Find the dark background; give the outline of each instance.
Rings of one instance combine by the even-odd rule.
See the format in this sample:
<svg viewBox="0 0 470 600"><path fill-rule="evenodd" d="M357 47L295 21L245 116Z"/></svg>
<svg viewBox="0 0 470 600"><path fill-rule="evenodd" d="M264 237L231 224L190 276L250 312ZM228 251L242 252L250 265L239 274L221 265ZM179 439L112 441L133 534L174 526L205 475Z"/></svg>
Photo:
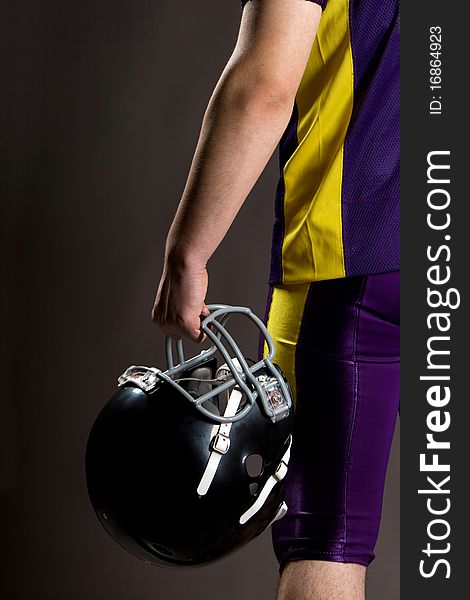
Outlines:
<svg viewBox="0 0 470 600"><path fill-rule="evenodd" d="M162 337L150 322L150 311L160 272L165 234L182 191L207 99L235 42L240 15L238 0L185 2L158 1L59 2L55 0L2 2L0 6L1 280L0 346L1 350L0 474L1 528L0 597L5 600L102 600L216 598L223 592L225 600L274 598L278 572L268 533L238 553L210 567L185 572L151 568L120 549L99 526L87 499L83 464L86 439L94 417L115 388L115 379L130 363L163 366ZM264 309L277 161L274 157L210 265L209 301L248 304L260 315ZM398 448L395 444L389 474L381 534L369 575L369 600L386 600L399 598L399 515Z"/></svg>

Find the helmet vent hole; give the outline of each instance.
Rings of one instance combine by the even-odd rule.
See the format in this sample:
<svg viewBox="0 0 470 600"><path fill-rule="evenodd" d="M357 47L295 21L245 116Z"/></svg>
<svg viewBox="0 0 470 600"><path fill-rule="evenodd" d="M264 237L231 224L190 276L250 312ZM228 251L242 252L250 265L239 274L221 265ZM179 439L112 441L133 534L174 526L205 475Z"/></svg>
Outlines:
<svg viewBox="0 0 470 600"><path fill-rule="evenodd" d="M253 478L258 477L261 475L264 466L262 457L258 454L251 454L246 457L245 464L246 470L249 476Z"/></svg>
<svg viewBox="0 0 470 600"><path fill-rule="evenodd" d="M259 489L258 483L251 483L249 486L250 492L252 496L256 496L258 492L258 487Z"/></svg>

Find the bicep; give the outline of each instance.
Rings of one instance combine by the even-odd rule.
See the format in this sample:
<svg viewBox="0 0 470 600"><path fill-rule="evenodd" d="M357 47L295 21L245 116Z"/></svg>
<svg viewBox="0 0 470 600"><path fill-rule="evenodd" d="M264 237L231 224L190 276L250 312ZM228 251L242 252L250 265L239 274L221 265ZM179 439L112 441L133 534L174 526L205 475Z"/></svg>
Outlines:
<svg viewBox="0 0 470 600"><path fill-rule="evenodd" d="M322 10L318 3L304 0L249 0L244 6L237 43L227 67L242 65L247 77L265 80L269 83L277 84L292 93L296 91L302 77L320 21Z"/></svg>

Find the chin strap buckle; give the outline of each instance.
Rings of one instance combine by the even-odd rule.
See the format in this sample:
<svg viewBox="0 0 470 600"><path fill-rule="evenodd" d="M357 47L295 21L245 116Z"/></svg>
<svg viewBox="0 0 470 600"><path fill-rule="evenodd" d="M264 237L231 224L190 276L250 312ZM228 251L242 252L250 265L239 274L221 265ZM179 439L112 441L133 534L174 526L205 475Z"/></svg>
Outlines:
<svg viewBox="0 0 470 600"><path fill-rule="evenodd" d="M227 453L229 449L230 445L230 438L222 433L218 432L211 442L211 450L220 454L223 455Z"/></svg>
<svg viewBox="0 0 470 600"><path fill-rule="evenodd" d="M232 427L232 422L228 423L222 423L218 426L217 431L211 441L210 446L210 453L208 462L197 489L197 493L201 496L206 495L216 474L220 462L224 455L228 452L230 445L230 431ZM239 389L235 387L232 391L225 411L224 416L231 416L235 415L242 400L243 395Z"/></svg>
<svg viewBox="0 0 470 600"><path fill-rule="evenodd" d="M279 482L281 482L285 477L287 473L288 467L288 466L284 460L285 459L283 459L278 466L274 474L274 478Z"/></svg>

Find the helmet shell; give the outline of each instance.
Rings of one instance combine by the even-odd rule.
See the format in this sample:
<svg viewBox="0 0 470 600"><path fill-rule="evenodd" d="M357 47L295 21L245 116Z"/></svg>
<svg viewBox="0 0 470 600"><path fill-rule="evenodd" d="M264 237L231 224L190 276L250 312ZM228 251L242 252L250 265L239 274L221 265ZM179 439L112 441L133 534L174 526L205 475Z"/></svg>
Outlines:
<svg viewBox="0 0 470 600"><path fill-rule="evenodd" d="M253 504L269 477L274 474L288 447L292 430L292 410L286 418L274 423L264 413L258 400L242 419L231 424L229 451L222 456L214 478L206 494L199 496L197 489L211 454L211 441L219 425L199 411L171 385L163 382L150 393L133 386L120 387L97 417L90 434L86 452L86 471L88 492L98 519L111 536L123 547L145 561L159 565L199 565L218 559L246 543L266 529L275 517L282 501L283 482L277 483L258 512L242 525L239 517ZM262 472L252 477L247 471L247 458L254 454L262 457Z"/></svg>

